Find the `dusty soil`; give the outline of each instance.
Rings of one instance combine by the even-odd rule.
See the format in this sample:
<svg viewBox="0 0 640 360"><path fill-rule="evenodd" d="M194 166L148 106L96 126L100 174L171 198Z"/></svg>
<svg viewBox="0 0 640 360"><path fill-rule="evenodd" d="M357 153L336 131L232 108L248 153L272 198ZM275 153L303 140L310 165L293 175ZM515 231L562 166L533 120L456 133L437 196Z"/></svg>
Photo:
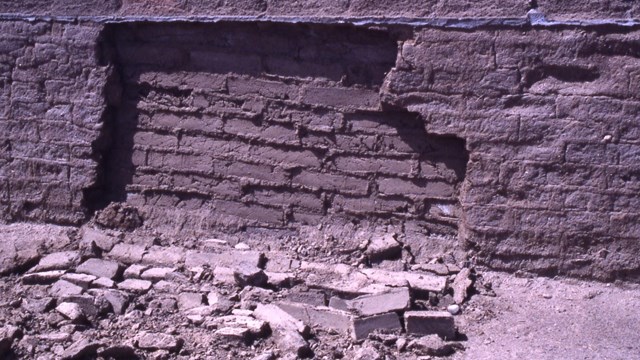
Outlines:
<svg viewBox="0 0 640 360"><path fill-rule="evenodd" d="M189 264L189 254L185 260L172 256L181 252L161 236L155 236L99 230L89 245L85 229L40 225L14 224L0 227L0 261L6 274L0 280L0 357L10 359L276 359L293 359L297 356L284 349L277 324L258 319L256 306L294 300L311 309L317 294L351 299L349 282L370 266L374 269L383 265L373 263L350 267L347 273L333 280L329 274L336 265L307 258L306 269L274 275L274 259L297 256L294 251L286 254L266 251L267 246L256 246L271 263L263 267L270 280L252 286L234 270L230 279L218 268L197 268ZM462 311L453 317L459 334L453 339L440 339L409 332L405 322L398 329L374 331L364 338L355 339L334 324L307 322L311 330L304 335L305 356L319 359L428 359L437 356L453 359L634 359L640 354L640 287L633 284L604 284L567 279L529 278L475 269L474 282L464 300L458 301ZM114 276L113 284L104 278L96 279L75 295L61 293L59 274L50 280L29 278L33 265L42 266L44 255L62 251L80 255L64 265L63 276L83 276L84 261L100 259L128 271L138 266L170 270L148 281L149 288L138 290L124 286L126 280L140 279L127 273ZM456 274L445 275L449 283L442 291L418 292L411 288L411 306L395 312L446 310L459 291L452 283ZM109 242L146 248L144 255L94 249ZM388 269L395 268L397 274L415 273L401 256L383 264ZM121 309L105 300L105 291L125 295L126 305ZM240 250L248 245L223 244L227 253L245 256ZM63 304L81 303L78 319ZM203 241L196 240L187 246L193 251L205 251ZM372 257L371 244L357 251ZM153 261L145 257L158 249ZM337 284L343 287L339 290L327 290ZM448 264L451 269L465 264ZM429 279L434 275L421 273Z"/></svg>

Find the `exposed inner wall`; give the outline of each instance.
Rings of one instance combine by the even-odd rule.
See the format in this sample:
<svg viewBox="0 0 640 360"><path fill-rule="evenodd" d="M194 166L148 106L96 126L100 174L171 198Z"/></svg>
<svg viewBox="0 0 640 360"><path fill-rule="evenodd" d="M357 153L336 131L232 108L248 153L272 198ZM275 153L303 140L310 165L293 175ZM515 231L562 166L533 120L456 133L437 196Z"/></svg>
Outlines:
<svg viewBox="0 0 640 360"><path fill-rule="evenodd" d="M114 26L108 29L114 60L121 73L123 96L113 127L115 136L107 167L110 200L125 201L142 209L146 223L167 231L241 230L248 227L289 228L330 222L337 218L401 223L408 221L421 223L425 242L430 234L449 235L453 247L457 242L459 209L458 194L468 157L462 140L453 136L430 135L425 132L423 120L414 113L381 108L379 89L386 74L396 64L397 43L388 32L341 26L230 24L136 24Z"/></svg>

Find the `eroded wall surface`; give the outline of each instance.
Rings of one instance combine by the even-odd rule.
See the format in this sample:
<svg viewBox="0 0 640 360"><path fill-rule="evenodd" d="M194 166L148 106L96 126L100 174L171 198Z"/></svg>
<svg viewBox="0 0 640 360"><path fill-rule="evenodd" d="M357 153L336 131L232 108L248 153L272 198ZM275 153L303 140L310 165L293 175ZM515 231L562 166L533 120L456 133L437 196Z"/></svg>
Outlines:
<svg viewBox="0 0 640 360"><path fill-rule="evenodd" d="M391 25L374 27L333 24L226 22L214 24L157 21L111 22L87 20L5 20L0 23L0 145L0 203L3 220L80 224L110 201L123 201L140 209L146 223L160 228L238 231L247 226L280 229L344 219L419 225L426 235L439 234L470 251L479 263L506 270L523 270L549 275L561 274L610 280L639 278L640 202L639 35L633 26L559 26L547 28L505 24L462 29L440 26ZM97 3L92 12L63 3L0 3L4 13L41 12L45 9L70 15L185 15L196 2L129 2ZM316 10L299 10L274 2L203 6L205 14L307 14L334 16L375 16L380 12L354 1L344 4L321 2ZM394 3L388 14L436 17L521 16L520 5L503 3L478 10L453 2L426 4L418 15L406 4ZM635 11L633 2L611 3L608 9L589 3L579 6L539 1L558 18L631 17Z"/></svg>

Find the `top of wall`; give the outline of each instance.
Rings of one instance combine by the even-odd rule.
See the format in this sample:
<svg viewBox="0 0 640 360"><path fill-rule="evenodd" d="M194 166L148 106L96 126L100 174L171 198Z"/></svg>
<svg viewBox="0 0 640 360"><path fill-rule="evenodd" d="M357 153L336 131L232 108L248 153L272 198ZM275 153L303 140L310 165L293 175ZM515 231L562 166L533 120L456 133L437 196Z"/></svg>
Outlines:
<svg viewBox="0 0 640 360"><path fill-rule="evenodd" d="M25 16L97 16L137 17L146 16L152 17L165 16L175 17L190 16L264 16L329 17L381 17L390 18L397 17L420 18L497 18L524 17L530 7L528 0L477 0L473 1L451 0L309 0L302 1L288 0L88 0L0 0L0 14L11 14ZM595 0L572 1L560 0L537 0L538 9L544 13L548 19L557 20L600 19L628 19L640 17L640 3L636 1L622 0L599 1Z"/></svg>

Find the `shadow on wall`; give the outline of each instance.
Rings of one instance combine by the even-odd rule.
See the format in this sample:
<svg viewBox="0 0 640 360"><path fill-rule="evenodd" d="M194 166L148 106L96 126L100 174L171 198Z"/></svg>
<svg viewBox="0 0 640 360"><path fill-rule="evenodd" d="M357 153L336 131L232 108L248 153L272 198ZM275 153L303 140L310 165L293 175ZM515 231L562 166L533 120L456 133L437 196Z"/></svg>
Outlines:
<svg viewBox="0 0 640 360"><path fill-rule="evenodd" d="M397 42L388 32L344 26L234 23L202 24L178 23L113 24L105 30L101 56L118 68L122 95L110 123L113 142L105 155L105 191L101 206L110 201L125 201L148 209L147 218L177 220L180 227L205 227L238 219L238 224L281 227L294 223L314 224L330 214L357 218L414 219L431 223L435 232L457 233L458 184L464 179L468 157L464 142L458 138L427 135L422 120L414 114L381 109L378 91L386 74L394 65L397 53Z"/></svg>

